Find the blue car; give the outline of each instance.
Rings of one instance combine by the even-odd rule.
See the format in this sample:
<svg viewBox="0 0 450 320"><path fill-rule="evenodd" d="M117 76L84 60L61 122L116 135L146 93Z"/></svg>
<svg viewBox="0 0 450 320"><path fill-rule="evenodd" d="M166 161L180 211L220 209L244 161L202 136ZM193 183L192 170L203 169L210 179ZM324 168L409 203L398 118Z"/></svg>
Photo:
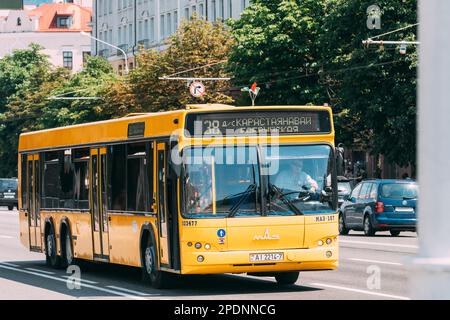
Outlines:
<svg viewBox="0 0 450 320"><path fill-rule="evenodd" d="M344 202L340 208L339 217L339 231L341 235L345 235L351 230L355 230L364 231L365 235L372 236L378 231L390 231L392 236L398 236L401 231L416 231L416 209L418 190L418 184L413 180L367 180L356 185L351 194L347 196Z"/></svg>

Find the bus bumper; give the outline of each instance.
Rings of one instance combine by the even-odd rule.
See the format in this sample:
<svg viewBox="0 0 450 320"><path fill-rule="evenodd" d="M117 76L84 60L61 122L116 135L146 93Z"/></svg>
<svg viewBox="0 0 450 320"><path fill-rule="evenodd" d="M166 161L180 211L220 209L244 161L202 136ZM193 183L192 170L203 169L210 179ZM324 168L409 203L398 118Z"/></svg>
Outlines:
<svg viewBox="0 0 450 320"><path fill-rule="evenodd" d="M329 270L338 268L338 246L325 246L323 247L300 249L278 250L235 251L215 252L202 251L185 253L183 260L182 274L207 274L230 273L246 273L296 271ZM254 253L283 253L283 260L279 261L268 261L255 263L250 261L250 254ZM203 262L198 261L198 256L203 256Z"/></svg>

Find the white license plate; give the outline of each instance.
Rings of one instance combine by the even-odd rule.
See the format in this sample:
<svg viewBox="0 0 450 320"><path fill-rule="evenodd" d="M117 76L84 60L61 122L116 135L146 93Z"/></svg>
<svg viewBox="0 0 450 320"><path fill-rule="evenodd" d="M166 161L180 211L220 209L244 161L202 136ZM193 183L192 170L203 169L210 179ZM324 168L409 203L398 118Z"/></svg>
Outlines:
<svg viewBox="0 0 450 320"><path fill-rule="evenodd" d="M4 198L10 199L14 198L14 195L4 195Z"/></svg>
<svg viewBox="0 0 450 320"><path fill-rule="evenodd" d="M283 260L284 256L284 254L282 253L253 253L255 254L250 254L250 262L254 262L271 261L279 261Z"/></svg>
<svg viewBox="0 0 450 320"><path fill-rule="evenodd" d="M395 211L396 210L398 212L414 212L414 208L410 207L396 207Z"/></svg>

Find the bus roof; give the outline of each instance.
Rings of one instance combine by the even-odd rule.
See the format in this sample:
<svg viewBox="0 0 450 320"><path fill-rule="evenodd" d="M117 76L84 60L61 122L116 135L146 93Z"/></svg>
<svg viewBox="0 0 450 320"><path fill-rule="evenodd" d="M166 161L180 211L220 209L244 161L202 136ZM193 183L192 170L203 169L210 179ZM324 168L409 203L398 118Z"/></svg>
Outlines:
<svg viewBox="0 0 450 320"><path fill-rule="evenodd" d="M331 108L323 106L279 106L237 107L228 105L214 104L188 104L185 109L151 113L132 113L121 118L68 126L31 132L22 133L19 138L19 152L34 151L77 146L92 145L125 141L146 137L160 137L169 136L177 130L184 128L185 114L211 111L214 112L235 110L238 111L249 111L274 109L281 110L303 109L304 110L328 110L331 114ZM145 123L142 136L137 137L130 137L128 129L130 123Z"/></svg>

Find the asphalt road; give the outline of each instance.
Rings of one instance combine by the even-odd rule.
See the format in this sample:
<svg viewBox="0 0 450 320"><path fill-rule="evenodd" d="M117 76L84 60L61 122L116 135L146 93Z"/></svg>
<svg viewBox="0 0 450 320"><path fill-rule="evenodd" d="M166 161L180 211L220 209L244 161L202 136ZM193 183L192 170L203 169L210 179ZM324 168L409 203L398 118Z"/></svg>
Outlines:
<svg viewBox="0 0 450 320"><path fill-rule="evenodd" d="M17 211L8 211L4 208L0 208L0 289L0 299L134 299L138 300L147 299L213 299L234 300L251 299L262 300L267 299L298 300L315 299L409 299L407 261L417 250L416 233L406 232L395 238L385 232L379 233L373 237L366 237L360 232L352 232L347 236L340 236L340 265L339 270L307 272L302 272L296 285L285 288L277 287L273 278L255 277L244 275L220 275L183 277L178 281L176 289L164 290L156 290L142 283L139 269L119 266L88 264L81 269L81 288L68 288L67 279L70 275L64 270L56 270L46 267L43 254L32 253L22 246L18 238L18 218Z"/></svg>

